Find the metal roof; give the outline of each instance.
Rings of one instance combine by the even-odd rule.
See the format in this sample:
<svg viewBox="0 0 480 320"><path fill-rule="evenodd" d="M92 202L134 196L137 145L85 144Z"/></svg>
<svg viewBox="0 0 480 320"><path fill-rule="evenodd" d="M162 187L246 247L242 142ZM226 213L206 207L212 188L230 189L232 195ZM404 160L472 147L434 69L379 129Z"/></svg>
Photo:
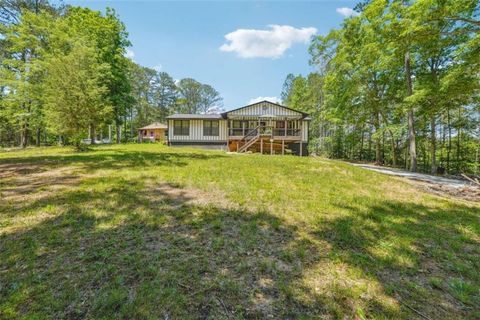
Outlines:
<svg viewBox="0 0 480 320"><path fill-rule="evenodd" d="M157 129L167 129L167 125L159 122L155 122L153 123L141 128L138 129L140 130Z"/></svg>
<svg viewBox="0 0 480 320"><path fill-rule="evenodd" d="M174 114L172 115L167 117L167 119L212 119L223 119L223 118L221 114Z"/></svg>

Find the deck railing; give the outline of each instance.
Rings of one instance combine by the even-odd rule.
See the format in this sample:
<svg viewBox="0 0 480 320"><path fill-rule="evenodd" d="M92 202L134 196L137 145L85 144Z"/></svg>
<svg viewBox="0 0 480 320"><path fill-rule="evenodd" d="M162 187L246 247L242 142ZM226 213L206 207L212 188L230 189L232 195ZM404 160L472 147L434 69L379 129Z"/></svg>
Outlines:
<svg viewBox="0 0 480 320"><path fill-rule="evenodd" d="M300 129L295 129L287 128L289 129L281 128L273 128L270 126L258 126L255 128L229 128L228 132L230 136L235 136L239 137L239 136L243 137L256 130L258 130L260 135L270 135L276 137L288 136L291 137L293 136L298 137L301 133Z"/></svg>

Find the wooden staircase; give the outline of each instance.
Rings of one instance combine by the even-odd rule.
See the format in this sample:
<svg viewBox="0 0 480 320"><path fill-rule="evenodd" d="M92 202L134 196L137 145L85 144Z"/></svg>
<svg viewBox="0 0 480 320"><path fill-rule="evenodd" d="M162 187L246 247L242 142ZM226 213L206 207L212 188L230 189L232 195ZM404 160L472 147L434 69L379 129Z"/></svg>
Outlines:
<svg viewBox="0 0 480 320"><path fill-rule="evenodd" d="M272 128L263 126L257 126L257 127L248 132L242 139L238 141L237 146L237 153L244 153L250 151L267 154L280 154L291 153L291 150L285 148L288 146L280 141L273 141L273 132Z"/></svg>
<svg viewBox="0 0 480 320"><path fill-rule="evenodd" d="M238 143L238 147L237 151L238 153L242 153L247 151L249 147L256 143L259 140L260 136L260 130L261 126L257 126L257 127L248 132Z"/></svg>

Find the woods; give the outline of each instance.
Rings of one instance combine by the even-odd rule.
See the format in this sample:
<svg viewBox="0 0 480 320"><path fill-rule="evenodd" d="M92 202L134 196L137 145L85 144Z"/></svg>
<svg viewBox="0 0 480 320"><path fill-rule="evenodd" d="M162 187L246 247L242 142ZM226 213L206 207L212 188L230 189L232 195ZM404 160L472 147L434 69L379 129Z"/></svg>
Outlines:
<svg viewBox="0 0 480 320"><path fill-rule="evenodd" d="M313 151L328 157L367 161L431 173L479 173L480 128L479 123L480 49L480 30L479 15L480 7L477 1L390 1L376 0L360 3L356 8L357 14L345 20L339 29L313 39L310 47L311 63L318 70L306 77L289 75L285 82L282 97L285 104L312 113L314 117L311 129Z"/></svg>
<svg viewBox="0 0 480 320"><path fill-rule="evenodd" d="M131 45L126 28L113 9L107 9L105 14L90 9L71 6L56 6L46 1L0 1L0 146L9 147L17 146L26 147L30 145L74 144L78 147L81 140L88 137L93 141L108 135L117 143L135 140L137 128L155 121L164 121L166 116L178 111L205 113L222 108L222 98L214 88L190 78L176 81L167 73L143 67L126 57L126 49Z"/></svg>

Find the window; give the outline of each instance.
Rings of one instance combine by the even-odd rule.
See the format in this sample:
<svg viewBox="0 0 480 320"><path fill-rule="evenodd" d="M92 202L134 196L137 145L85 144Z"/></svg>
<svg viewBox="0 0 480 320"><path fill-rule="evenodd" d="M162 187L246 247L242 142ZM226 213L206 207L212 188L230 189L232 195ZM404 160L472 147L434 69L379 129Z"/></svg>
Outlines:
<svg viewBox="0 0 480 320"><path fill-rule="evenodd" d="M189 134L189 120L174 120L174 135L183 136L188 136Z"/></svg>
<svg viewBox="0 0 480 320"><path fill-rule="evenodd" d="M242 127L242 121L238 120L234 120L233 123L233 128L236 129L241 129Z"/></svg>
<svg viewBox="0 0 480 320"><path fill-rule="evenodd" d="M218 136L219 134L219 121L204 120L203 123L203 135L206 136Z"/></svg>
<svg viewBox="0 0 480 320"><path fill-rule="evenodd" d="M280 129L284 129L285 127L285 121L276 121L276 128Z"/></svg>

